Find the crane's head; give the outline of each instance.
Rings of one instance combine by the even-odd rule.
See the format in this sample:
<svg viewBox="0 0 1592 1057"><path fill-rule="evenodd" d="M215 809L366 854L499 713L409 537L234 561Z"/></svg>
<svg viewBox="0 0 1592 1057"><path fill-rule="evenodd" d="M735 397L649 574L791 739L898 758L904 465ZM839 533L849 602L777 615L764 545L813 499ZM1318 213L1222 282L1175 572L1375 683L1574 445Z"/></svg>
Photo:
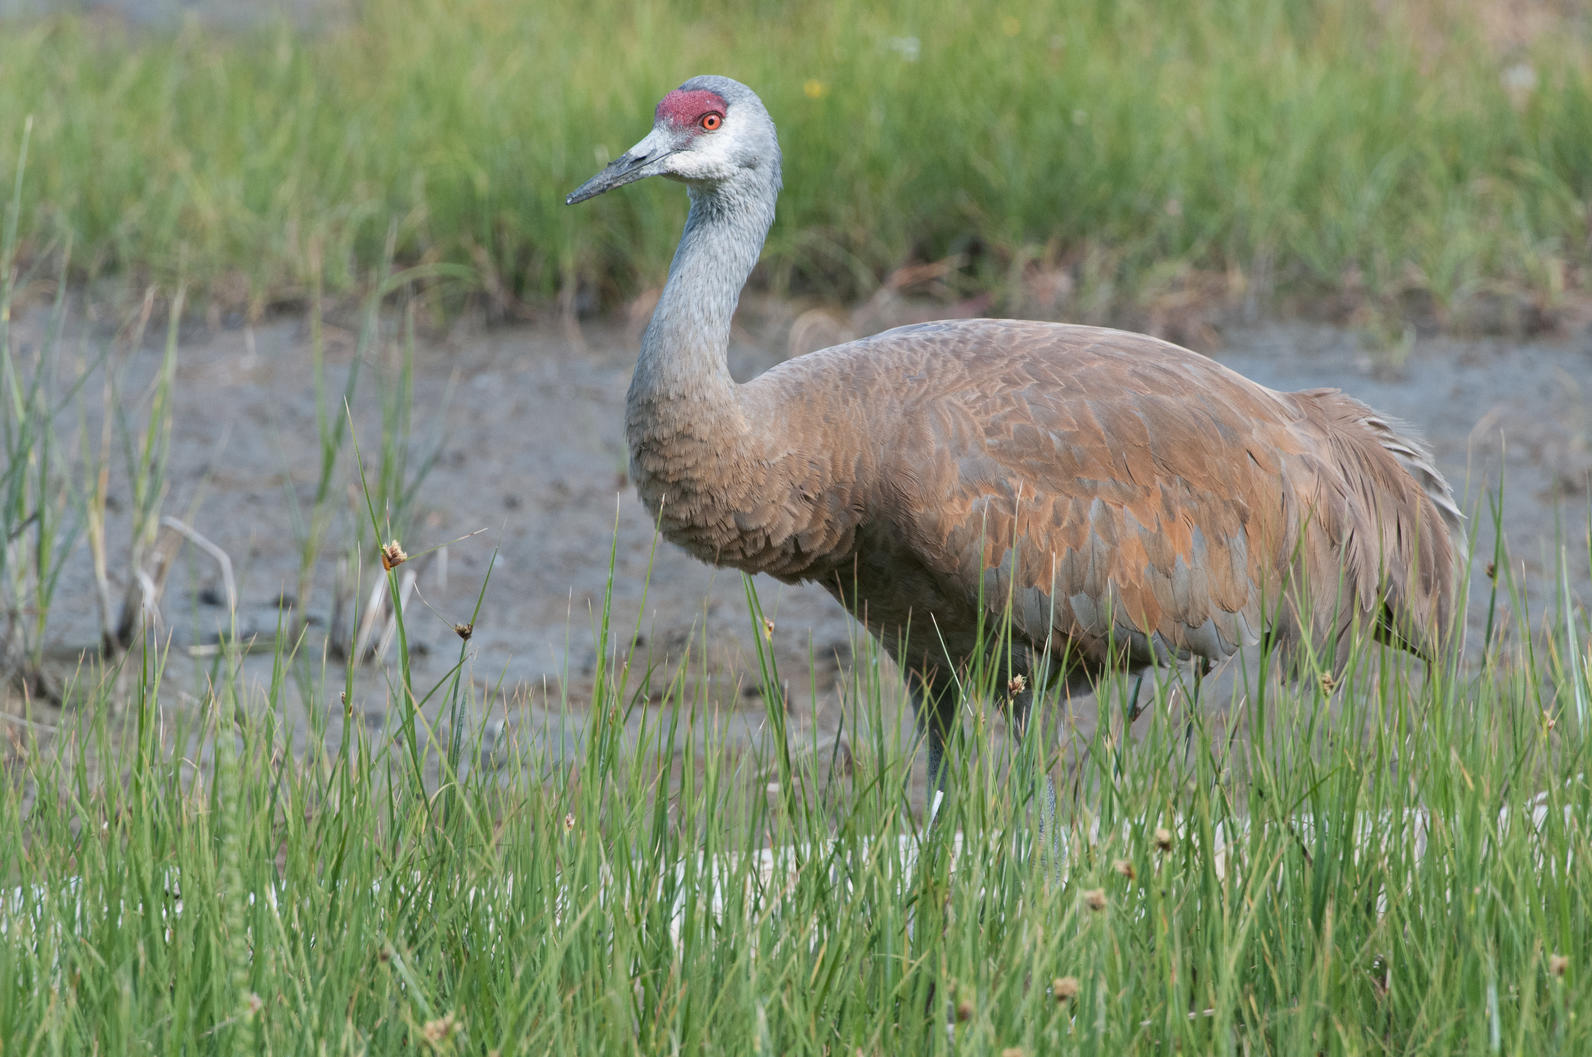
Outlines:
<svg viewBox="0 0 1592 1057"><path fill-rule="evenodd" d="M566 197L566 204L574 204L645 177L661 175L707 190L752 179L771 183L777 192L780 179L780 154L774 125L760 99L751 89L725 76L698 76L667 94L657 106L653 128L645 138Z"/></svg>

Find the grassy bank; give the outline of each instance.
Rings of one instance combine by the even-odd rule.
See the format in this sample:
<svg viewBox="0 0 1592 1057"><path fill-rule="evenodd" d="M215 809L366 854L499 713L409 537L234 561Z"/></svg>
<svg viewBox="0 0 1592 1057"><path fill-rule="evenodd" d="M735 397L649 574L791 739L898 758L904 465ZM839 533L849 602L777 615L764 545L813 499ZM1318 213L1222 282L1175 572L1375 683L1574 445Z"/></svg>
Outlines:
<svg viewBox="0 0 1592 1057"><path fill-rule="evenodd" d="M12 172L26 118L34 123L22 218L23 245L34 260L70 254L74 275L190 280L202 297L251 307L366 286L391 241L401 261L456 264L456 282L506 304L539 303L561 292L608 304L662 275L685 205L678 189L656 187L569 211L561 195L644 133L655 98L693 72L726 72L758 88L782 129L787 187L761 279L776 290L856 297L903 264L950 259L953 293L994 288L999 308L1082 317L1195 290L1220 296L1333 295L1344 305L1416 306L1445 320L1490 297L1549 310L1587 288L1592 246L1592 84L1587 16L1567 10L1525 25L1472 4L1306 4L1275 0L1216 3L935 3L897 8L849 2L809 9L705 2L546 4L369 0L363 21L301 35L285 28L229 37L191 26L152 36L83 17L8 24L0 39L0 172Z"/></svg>

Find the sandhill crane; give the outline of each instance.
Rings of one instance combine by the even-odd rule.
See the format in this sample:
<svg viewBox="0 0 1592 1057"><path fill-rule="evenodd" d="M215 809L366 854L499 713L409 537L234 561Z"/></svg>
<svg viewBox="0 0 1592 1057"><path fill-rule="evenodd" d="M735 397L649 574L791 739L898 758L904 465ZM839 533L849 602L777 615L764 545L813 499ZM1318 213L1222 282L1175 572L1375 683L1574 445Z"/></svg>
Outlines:
<svg viewBox="0 0 1592 1057"><path fill-rule="evenodd" d="M728 77L700 76L665 95L645 138L566 198L570 205L655 174L686 183L691 209L628 390L626 424L633 481L665 537L707 562L825 586L880 642L907 675L935 789L946 789L945 740L956 714L959 679L1009 611L1011 642L995 660L1016 689L1013 714L1021 728L1034 690L1030 670L1039 656L1059 657L1066 688L1083 690L1106 669L1224 658L1253 643L1285 647L1296 660L1307 641L1341 666L1354 624L1430 660L1453 622L1462 516L1428 452L1398 424L1337 391L1274 392L1200 355L1149 336L1086 326L990 319L946 321L899 328L788 360L743 385L732 380L726 360L732 315L773 220L782 164L774 124L756 93Z"/></svg>

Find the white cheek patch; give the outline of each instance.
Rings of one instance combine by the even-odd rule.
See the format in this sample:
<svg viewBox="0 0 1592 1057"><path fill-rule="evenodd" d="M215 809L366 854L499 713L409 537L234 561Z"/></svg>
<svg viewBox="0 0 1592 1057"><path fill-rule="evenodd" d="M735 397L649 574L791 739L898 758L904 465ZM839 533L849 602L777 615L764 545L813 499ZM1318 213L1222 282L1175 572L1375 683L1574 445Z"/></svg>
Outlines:
<svg viewBox="0 0 1592 1057"><path fill-rule="evenodd" d="M671 167L675 175L687 179L704 179L723 178L733 172L736 166L731 153L729 140L713 133L704 133L698 135L688 148L675 155Z"/></svg>

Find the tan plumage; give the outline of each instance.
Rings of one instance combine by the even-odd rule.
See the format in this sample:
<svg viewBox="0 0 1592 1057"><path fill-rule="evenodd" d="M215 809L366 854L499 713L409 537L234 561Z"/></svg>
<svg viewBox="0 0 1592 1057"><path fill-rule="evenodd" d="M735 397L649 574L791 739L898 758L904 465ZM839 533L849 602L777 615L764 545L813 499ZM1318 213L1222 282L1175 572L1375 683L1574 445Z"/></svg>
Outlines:
<svg viewBox="0 0 1592 1057"><path fill-rule="evenodd" d="M1261 640L1292 652L1307 642L1341 665L1355 624L1426 658L1434 657L1453 623L1461 517L1429 454L1398 425L1336 390L1275 393L1195 353L1150 337L1099 328L1001 320L948 321L898 329L791 360L740 386L730 379L724 361L730 314L769 225L779 184L777 141L757 96L727 78L696 78L663 101L653 134L570 197L573 202L653 171L689 182L693 211L646 338L626 409L634 482L667 537L708 562L825 585L912 675L936 779L957 676L974 658L978 634L1011 613L1013 675L1043 652L1063 660L1063 677L1080 686L1106 668L1224 657ZM704 106L722 120L710 133L690 124Z"/></svg>

